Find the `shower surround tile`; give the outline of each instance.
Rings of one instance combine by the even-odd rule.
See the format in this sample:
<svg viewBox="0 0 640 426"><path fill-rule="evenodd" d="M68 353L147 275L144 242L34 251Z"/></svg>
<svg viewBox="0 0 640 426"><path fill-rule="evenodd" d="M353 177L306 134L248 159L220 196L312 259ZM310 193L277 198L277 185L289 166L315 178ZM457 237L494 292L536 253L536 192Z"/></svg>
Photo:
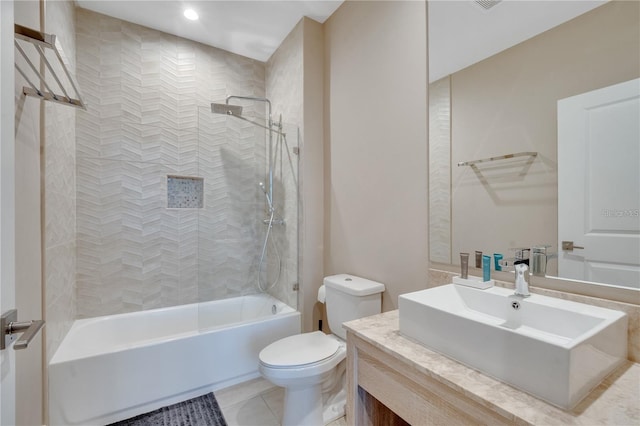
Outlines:
<svg viewBox="0 0 640 426"><path fill-rule="evenodd" d="M78 316L82 318L155 308L256 292L256 258L261 247L256 238L261 229L264 196L257 186L266 162L264 131L248 123L210 114L209 103L223 101L231 93L264 98L265 72L263 63L86 10L77 9L78 81L84 93L88 94L88 110L77 113L77 277ZM202 209L167 209L167 175L202 177L204 202ZM249 103L244 112L256 116L263 114L263 104Z"/></svg>
<svg viewBox="0 0 640 426"><path fill-rule="evenodd" d="M44 196L43 286L44 318L46 322L46 346L45 363L50 360L76 317L76 206L77 200L76 183L76 109L47 102L44 106L44 148L42 152ZM76 72L75 6L71 1L60 1L47 5L45 17L47 32L56 34L69 62L69 68L72 74ZM85 101L90 99L82 92Z"/></svg>
<svg viewBox="0 0 640 426"><path fill-rule="evenodd" d="M451 164L451 127L450 78L446 77L429 85L429 161L431 166L429 170L429 193L430 201L429 224L429 237L430 257L434 262L451 263L451 210L450 190L451 186L450 168L443 166Z"/></svg>
<svg viewBox="0 0 640 426"><path fill-rule="evenodd" d="M298 217L301 206L298 197L298 188L303 188L298 180L298 156L293 153L293 148L298 146L298 128L303 126L304 60L304 27L307 23L305 17L289 34L267 63L267 96L274 100L273 107L274 119L282 118L285 122L282 131L287 135L286 139L280 139L279 162L282 166L278 168L274 196L280 209L280 214L287 219L285 227L277 226L273 229L275 239L284 254L280 279L283 285L274 286L269 292L275 297L294 307L305 303L302 299L298 303L298 291L293 290L294 284L299 283L298 265L299 261L298 245L301 240L298 230L298 222L290 219ZM274 278L277 273L278 263L269 266L269 276ZM315 288L316 284L310 282L309 285Z"/></svg>

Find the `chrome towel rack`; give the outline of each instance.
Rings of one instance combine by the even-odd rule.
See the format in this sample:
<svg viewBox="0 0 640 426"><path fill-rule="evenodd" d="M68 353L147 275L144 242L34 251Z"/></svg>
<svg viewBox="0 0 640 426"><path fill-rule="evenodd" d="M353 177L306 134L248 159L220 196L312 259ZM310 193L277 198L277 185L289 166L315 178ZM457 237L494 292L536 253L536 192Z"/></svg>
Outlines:
<svg viewBox="0 0 640 426"><path fill-rule="evenodd" d="M86 106L81 96L78 85L69 70L69 63L56 36L16 24L14 30L15 36L14 45L26 62L32 73L40 80L34 83L27 73L16 62L15 67L18 72L27 82L28 86L23 87L23 93L28 96L32 96L45 100L84 109L86 110ZM52 76L62 94L57 94L47 82L44 75L33 63L18 40L30 43L38 53L47 69ZM52 50L55 54L57 61L53 63L47 58L46 49Z"/></svg>
<svg viewBox="0 0 640 426"><path fill-rule="evenodd" d="M506 159L511 159L511 158L528 156L529 157L535 157L539 154L536 152L520 152L518 153L510 154L482 159L463 162L459 162L456 164L460 167L461 166L472 166L479 163L489 162Z"/></svg>

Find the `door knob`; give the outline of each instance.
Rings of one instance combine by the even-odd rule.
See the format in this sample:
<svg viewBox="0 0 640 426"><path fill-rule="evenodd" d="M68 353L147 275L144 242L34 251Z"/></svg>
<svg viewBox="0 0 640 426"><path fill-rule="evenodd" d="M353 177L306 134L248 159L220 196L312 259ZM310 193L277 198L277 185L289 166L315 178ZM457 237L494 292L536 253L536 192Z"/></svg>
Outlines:
<svg viewBox="0 0 640 426"><path fill-rule="evenodd" d="M580 246L575 246L573 241L562 241L562 250L567 251L572 251L575 249L584 249L584 247Z"/></svg>
<svg viewBox="0 0 640 426"><path fill-rule="evenodd" d="M14 350L26 349L28 345L38 332L45 324L45 320L35 320L19 322L17 320L17 311L15 308L4 313L0 318L0 350L6 349L7 344L7 340L9 340L9 344L17 338L17 333L23 333L19 340L14 344Z"/></svg>

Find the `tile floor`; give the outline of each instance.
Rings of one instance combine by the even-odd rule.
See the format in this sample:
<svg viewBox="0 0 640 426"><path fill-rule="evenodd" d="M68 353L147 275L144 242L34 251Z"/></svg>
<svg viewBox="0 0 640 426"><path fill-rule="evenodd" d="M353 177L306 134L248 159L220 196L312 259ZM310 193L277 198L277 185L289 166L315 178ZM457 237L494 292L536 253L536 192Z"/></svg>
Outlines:
<svg viewBox="0 0 640 426"><path fill-rule="evenodd" d="M284 395L284 389L274 385L262 378L257 378L231 387L220 390L214 393L227 422L228 426L279 426L282 416L282 410ZM329 424L329 426L347 426L344 417Z"/></svg>

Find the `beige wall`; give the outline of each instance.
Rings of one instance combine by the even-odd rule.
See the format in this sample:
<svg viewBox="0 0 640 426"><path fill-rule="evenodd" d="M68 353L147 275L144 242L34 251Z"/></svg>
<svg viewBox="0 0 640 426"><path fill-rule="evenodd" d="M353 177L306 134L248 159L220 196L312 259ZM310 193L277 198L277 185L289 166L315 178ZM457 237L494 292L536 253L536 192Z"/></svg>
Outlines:
<svg viewBox="0 0 640 426"><path fill-rule="evenodd" d="M347 1L325 22L325 275L346 272L384 283L388 287L383 296L383 310L396 309L398 294L426 287L428 266L427 201L427 37L425 2L369 2Z"/></svg>
<svg viewBox="0 0 640 426"><path fill-rule="evenodd" d="M528 170L519 162L516 166L497 168L509 162L495 163L489 168L482 168L483 176L477 176L470 167L452 167L452 192L453 262L458 263L457 252L480 250L489 253L499 252L508 255L508 248L548 243L554 245L552 252L557 250L557 203L556 110L557 100L638 77L640 73L640 2L615 1L605 5L451 76L452 136L452 166L458 162L524 151L537 151L539 155ZM548 273L555 274L557 266L553 260Z"/></svg>

